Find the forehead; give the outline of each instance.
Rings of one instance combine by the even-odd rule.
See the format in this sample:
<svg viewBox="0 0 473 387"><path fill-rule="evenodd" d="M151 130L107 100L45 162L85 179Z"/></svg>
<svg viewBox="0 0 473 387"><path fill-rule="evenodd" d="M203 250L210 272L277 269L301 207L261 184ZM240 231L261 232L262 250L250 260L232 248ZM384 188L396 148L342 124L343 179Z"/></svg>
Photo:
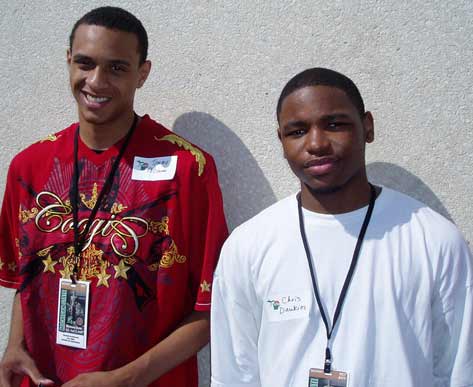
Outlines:
<svg viewBox="0 0 473 387"><path fill-rule="evenodd" d="M107 60L120 59L130 61L131 63L139 61L139 49L137 36L132 33L108 28L101 26L82 24L76 29L72 46L72 55L80 54L98 59L103 59Z"/></svg>
<svg viewBox="0 0 473 387"><path fill-rule="evenodd" d="M296 90L287 96L284 100L281 106L280 121L294 118L294 116L300 117L309 116L322 116L335 114L344 114L358 116L358 112L353 103L344 91L338 88L329 86L318 85L316 86L307 86Z"/></svg>

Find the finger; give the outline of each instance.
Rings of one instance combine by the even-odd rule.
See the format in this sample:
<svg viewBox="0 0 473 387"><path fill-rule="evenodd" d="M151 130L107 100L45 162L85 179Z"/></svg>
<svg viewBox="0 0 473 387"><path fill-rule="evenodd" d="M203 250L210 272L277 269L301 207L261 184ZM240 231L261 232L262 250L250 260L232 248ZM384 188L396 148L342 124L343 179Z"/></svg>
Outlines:
<svg viewBox="0 0 473 387"><path fill-rule="evenodd" d="M50 386L54 385L53 381L45 377L41 374L37 368L35 363L31 357L26 353L23 362L23 366L22 366L24 373L28 375L31 379L35 385Z"/></svg>
<svg viewBox="0 0 473 387"><path fill-rule="evenodd" d="M11 371L9 370L5 370L3 367L0 372L0 387L13 387L11 382L12 376L13 376Z"/></svg>

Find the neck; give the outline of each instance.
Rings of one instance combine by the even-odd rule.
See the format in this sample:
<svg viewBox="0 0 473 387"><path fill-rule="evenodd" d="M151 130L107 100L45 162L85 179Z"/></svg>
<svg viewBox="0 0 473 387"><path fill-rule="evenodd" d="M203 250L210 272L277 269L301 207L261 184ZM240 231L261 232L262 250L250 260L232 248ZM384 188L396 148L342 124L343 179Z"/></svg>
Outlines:
<svg viewBox="0 0 473 387"><path fill-rule="evenodd" d="M369 204L371 193L370 186L366 178L364 180L355 184L349 184L336 190L328 192L322 192L313 190L302 182L301 191L301 199L303 207L311 211L326 214L339 214L353 211L363 207Z"/></svg>
<svg viewBox="0 0 473 387"><path fill-rule="evenodd" d="M101 124L97 124L85 121L84 119L80 118L79 122L80 128L79 132L81 139L90 149L99 150L106 150L125 137L133 122L134 118L134 113L132 110L130 113L111 123Z"/></svg>

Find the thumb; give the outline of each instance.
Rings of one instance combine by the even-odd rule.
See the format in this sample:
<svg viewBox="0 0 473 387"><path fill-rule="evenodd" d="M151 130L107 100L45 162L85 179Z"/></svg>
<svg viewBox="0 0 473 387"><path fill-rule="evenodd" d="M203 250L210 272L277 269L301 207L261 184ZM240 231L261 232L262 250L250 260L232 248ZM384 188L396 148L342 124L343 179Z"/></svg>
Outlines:
<svg viewBox="0 0 473 387"><path fill-rule="evenodd" d="M47 378L42 375L37 368L35 363L29 354L25 353L25 358L23 362L23 370L26 375L28 375L35 385L39 386L53 386L54 382Z"/></svg>

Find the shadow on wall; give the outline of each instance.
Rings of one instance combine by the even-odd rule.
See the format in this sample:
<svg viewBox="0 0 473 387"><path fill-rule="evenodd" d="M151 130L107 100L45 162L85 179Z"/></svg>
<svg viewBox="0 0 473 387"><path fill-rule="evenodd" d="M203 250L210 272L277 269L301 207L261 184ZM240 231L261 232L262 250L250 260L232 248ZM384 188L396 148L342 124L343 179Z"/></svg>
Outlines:
<svg viewBox="0 0 473 387"><path fill-rule="evenodd" d="M173 126L173 131L206 150L214 157L219 175L219 180L224 200L225 213L229 228L231 230L276 201L275 195L270 185L253 156L237 135L220 121L207 113L197 112L189 112L178 117Z"/></svg>
<svg viewBox="0 0 473 387"><path fill-rule="evenodd" d="M426 184L416 176L404 169L394 164L382 162L375 162L367 165L367 172L371 182L391 188L395 189L408 195L424 203L451 221L453 221L449 213L442 203L438 198Z"/></svg>

